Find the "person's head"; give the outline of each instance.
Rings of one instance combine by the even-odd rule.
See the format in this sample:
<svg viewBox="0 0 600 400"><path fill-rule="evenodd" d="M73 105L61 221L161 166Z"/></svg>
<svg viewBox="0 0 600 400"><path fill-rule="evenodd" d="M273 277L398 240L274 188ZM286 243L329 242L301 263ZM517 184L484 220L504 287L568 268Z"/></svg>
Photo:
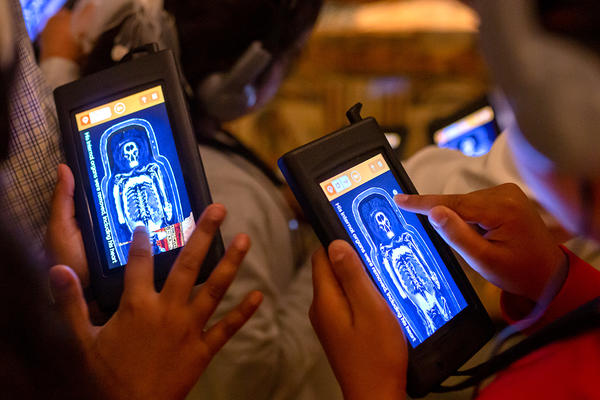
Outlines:
<svg viewBox="0 0 600 400"><path fill-rule="evenodd" d="M165 9L175 17L180 42L182 67L192 89L196 94L205 81L213 74L227 73L246 52L254 42L260 42L262 46L270 55L270 61L253 82L247 83L255 88L256 101L236 114L244 114L268 102L276 93L291 63L304 45L314 25L324 0L224 0L213 2L206 2L191 0L165 0Z"/></svg>
<svg viewBox="0 0 600 400"><path fill-rule="evenodd" d="M118 62L131 50L150 43L158 43L160 50L168 48L172 50L177 58L179 54L177 35L173 18L163 9L163 0L79 0L76 4L72 16L72 30L84 53L82 75L87 75L113 66Z"/></svg>
<svg viewBox="0 0 600 400"><path fill-rule="evenodd" d="M187 80L189 94L193 97L196 114L201 113L200 119L211 119L219 122L239 117L269 102L277 91L292 62L305 43L321 9L324 0L225 0L209 2L192 0L164 0L164 13L158 12L155 6L162 5L162 0L147 1L137 0L109 0L107 10L100 11L102 23L96 23L86 31L88 25L82 16L79 30L92 38L88 43L93 43L81 73L87 75L112 66L123 54L123 49L130 49L133 43L138 46L150 41L162 41L160 48L171 48L180 59L184 76ZM228 73L246 55L252 53L251 46L259 42L261 50L258 57L245 57L259 65L254 69L250 68L250 81L244 83L241 89L231 91L223 96L212 96L215 82ZM216 112L208 106L230 95L234 101L224 100L226 112ZM96 3L100 0L86 0L80 8L81 12L74 14L74 20L79 15L96 15L84 11L88 3ZM146 10L144 19L139 18L140 14L131 10ZM124 46L117 44L125 37L130 45ZM251 100L246 102L246 93ZM206 96L208 85L210 94ZM99 35L95 32L104 29Z"/></svg>
<svg viewBox="0 0 600 400"><path fill-rule="evenodd" d="M600 74L600 3L595 0L474 0L470 2L480 14L481 20L480 34L483 51L493 73L505 96L500 108L500 114L514 115L517 119L509 122L509 140L518 166L525 180L537 194L540 201L568 230L600 239L600 133ZM513 112L502 113L503 108Z"/></svg>

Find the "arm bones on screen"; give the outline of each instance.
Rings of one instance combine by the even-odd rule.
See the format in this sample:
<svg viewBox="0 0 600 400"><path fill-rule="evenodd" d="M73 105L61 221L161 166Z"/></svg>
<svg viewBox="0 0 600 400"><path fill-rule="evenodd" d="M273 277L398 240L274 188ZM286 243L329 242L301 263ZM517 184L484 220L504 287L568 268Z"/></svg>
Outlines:
<svg viewBox="0 0 600 400"><path fill-rule="evenodd" d="M166 215L167 220L171 221L173 214L173 208L171 203L170 203L167 195L163 177L157 164L153 164L150 168L150 173L152 178L155 183L159 188L160 192L160 197L163 204L163 208Z"/></svg>
<svg viewBox="0 0 600 400"><path fill-rule="evenodd" d="M393 270L393 266L392 266L387 258L383 258L383 263L388 275L392 280L394 285L397 289L403 299L407 299L407 297L408 297L403 285L398 281L396 273Z"/></svg>
<svg viewBox="0 0 600 400"><path fill-rule="evenodd" d="M115 202L115 207L117 211L118 220L120 224L125 224L126 221L122 207L123 207L121 199L121 195L123 190L124 179L118 179L116 183L113 188L113 195Z"/></svg>
<svg viewBox="0 0 600 400"><path fill-rule="evenodd" d="M421 249L418 247L414 241L414 238L408 233L404 233L403 237L406 241L413 254L417 255L419 262L427 269L429 276L435 285L438 290L441 290L441 286L440 282L438 278L438 274L433 269L426 261L426 259L422 253Z"/></svg>

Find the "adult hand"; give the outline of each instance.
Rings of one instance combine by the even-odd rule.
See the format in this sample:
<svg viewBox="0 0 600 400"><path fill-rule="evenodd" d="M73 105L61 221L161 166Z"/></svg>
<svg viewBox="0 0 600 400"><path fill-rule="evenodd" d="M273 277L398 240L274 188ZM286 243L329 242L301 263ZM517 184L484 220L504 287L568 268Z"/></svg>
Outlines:
<svg viewBox="0 0 600 400"><path fill-rule="evenodd" d="M398 320L370 280L359 258L350 245L342 241L336 241L329 246L329 258L322 248L313 255L313 275L314 297L310 312L310 319L324 349L343 392L345 400L364 399L392 399L396 400L405 398L407 359L407 345Z"/></svg>
<svg viewBox="0 0 600 400"><path fill-rule="evenodd" d="M70 60L78 63L82 56L82 51L78 42L71 30L71 19L72 15L69 10L64 9L60 11L49 20L40 36L40 61L53 57L58 57Z"/></svg>
<svg viewBox="0 0 600 400"><path fill-rule="evenodd" d="M239 305L213 326L206 329L207 322L222 299L250 246L249 239L245 234L237 236L216 269L194 297L192 291L202 262L225 215L225 209L217 204L206 209L195 231L175 263L160 294L155 291L153 279L153 261L148 234L144 228L138 228L134 233L125 274L124 290L119 308L105 326L92 327L87 315L87 308L77 276L67 266L56 266L50 270L50 282L57 307L80 341L91 371L112 399L183 399L191 389L214 355L245 323L257 309L262 299L261 292L251 292Z"/></svg>
<svg viewBox="0 0 600 400"><path fill-rule="evenodd" d="M445 240L476 270L487 280L506 291L536 301L540 298L548 282L556 276L562 276L566 278L567 258L528 198L516 184L505 184L492 188L478 191L463 195L397 195L395 200L399 207L405 210L427 215L431 223Z"/></svg>
<svg viewBox="0 0 600 400"><path fill-rule="evenodd" d="M59 264L68 265L77 275L84 289L89 286L89 273L85 250L80 229L75 218L74 193L74 187L75 187L73 175L68 166L62 164L58 166L57 177L57 184L55 189L51 206L51 211L46 238L46 244L51 257L55 264Z"/></svg>

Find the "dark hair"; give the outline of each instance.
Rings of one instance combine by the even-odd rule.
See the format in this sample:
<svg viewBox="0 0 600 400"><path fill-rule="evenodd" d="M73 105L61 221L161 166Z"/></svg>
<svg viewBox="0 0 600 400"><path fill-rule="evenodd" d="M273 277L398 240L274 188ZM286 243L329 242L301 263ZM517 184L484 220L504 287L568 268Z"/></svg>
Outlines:
<svg viewBox="0 0 600 400"><path fill-rule="evenodd" d="M15 399L99 399L104 397L89 371L80 345L69 327L52 306L47 281L48 265L31 258L31 253L26 247L30 241L11 231L3 215L4 210L0 210L0 392L0 398ZM11 65L0 66L0 164L6 160L10 141L10 120L9 107L11 100L10 93L15 89L16 51L14 61Z"/></svg>
<svg viewBox="0 0 600 400"><path fill-rule="evenodd" d="M101 395L87 370L85 360L77 341L67 325L52 308L47 284L43 277L47 276L48 266L33 262L24 247L29 241L9 231L0 211L0 356L0 398L36 399L100 399ZM10 141L9 112L10 92L13 88L15 66L0 69L0 164L6 159Z"/></svg>
<svg viewBox="0 0 600 400"><path fill-rule="evenodd" d="M208 1L187 0L165 0L165 9L175 17L181 48L181 62L184 73L192 87L196 88L201 81L211 73L229 70L253 41L261 41L266 49L272 54L274 59L284 56L314 24L321 8L323 0L219 0Z"/></svg>
<svg viewBox="0 0 600 400"><path fill-rule="evenodd" d="M32 261L23 245L28 242L6 229L6 224L0 224L0 252L2 259L0 266L0 344L0 398L39 399L100 399L102 396L88 371L84 358L78 343L72 332L51 305L47 281L43 278L48 275L46 266Z"/></svg>
<svg viewBox="0 0 600 400"><path fill-rule="evenodd" d="M600 2L597 0L538 0L538 7L541 15L542 25L551 32L566 35L600 52Z"/></svg>
<svg viewBox="0 0 600 400"><path fill-rule="evenodd" d="M211 73L229 70L253 41L261 41L267 50L277 59L285 55L308 29L314 25L324 0L217 0L209 1L187 0L165 0L164 9L175 17L179 37L182 69L192 88L196 88L201 81ZM114 66L111 54L115 39L121 29L121 24L101 35L82 69L82 75L87 75Z"/></svg>

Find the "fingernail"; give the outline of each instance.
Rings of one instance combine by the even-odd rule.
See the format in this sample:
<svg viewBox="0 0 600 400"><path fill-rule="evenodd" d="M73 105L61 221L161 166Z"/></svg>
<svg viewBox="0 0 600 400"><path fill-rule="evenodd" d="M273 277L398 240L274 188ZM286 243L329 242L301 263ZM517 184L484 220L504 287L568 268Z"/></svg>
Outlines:
<svg viewBox="0 0 600 400"><path fill-rule="evenodd" d="M144 225L140 225L136 227L134 231L134 235L145 234L143 235L148 235L148 230L146 226Z"/></svg>
<svg viewBox="0 0 600 400"><path fill-rule="evenodd" d="M342 244L337 242L334 242L330 247L330 255L331 261L335 263L339 263L343 261L346 255L345 250Z"/></svg>
<svg viewBox="0 0 600 400"><path fill-rule="evenodd" d="M149 235L147 227L144 225L140 225L135 228L133 235L133 240L131 244L131 248L146 249L150 247Z"/></svg>
<svg viewBox="0 0 600 400"><path fill-rule="evenodd" d="M251 294L249 300L250 304L254 307L260 305L263 299L263 295L262 292L256 291L252 293Z"/></svg>
<svg viewBox="0 0 600 400"><path fill-rule="evenodd" d="M448 215L446 213L433 211L429 216L428 218L430 222L436 229L444 227L448 219Z"/></svg>
<svg viewBox="0 0 600 400"><path fill-rule="evenodd" d="M237 249L241 251L246 251L249 247L249 239L247 235L245 235L241 234L241 235L236 236L235 240L234 238L233 246Z"/></svg>
<svg viewBox="0 0 600 400"><path fill-rule="evenodd" d="M397 203L404 203L408 200L409 196L405 194L397 194L394 198L394 199L396 202Z"/></svg>
<svg viewBox="0 0 600 400"><path fill-rule="evenodd" d="M226 213L225 208L219 205L214 205L208 209L207 217L212 220L215 221L220 221L224 219Z"/></svg>
<svg viewBox="0 0 600 400"><path fill-rule="evenodd" d="M62 269L52 268L49 273L49 279L52 287L58 289L64 289L68 287L70 283L70 278L67 273L67 272Z"/></svg>

